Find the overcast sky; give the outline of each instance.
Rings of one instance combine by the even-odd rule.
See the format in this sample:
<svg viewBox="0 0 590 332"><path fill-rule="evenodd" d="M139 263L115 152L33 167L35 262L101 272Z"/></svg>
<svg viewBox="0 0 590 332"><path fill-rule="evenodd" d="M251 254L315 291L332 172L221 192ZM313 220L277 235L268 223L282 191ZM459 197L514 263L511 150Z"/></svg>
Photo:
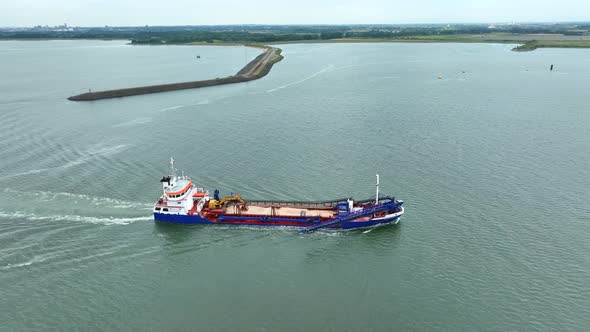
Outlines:
<svg viewBox="0 0 590 332"><path fill-rule="evenodd" d="M56 25L66 23L73 26L92 26L185 25L248 24L336 24L375 23L392 24L415 23L492 22L527 22L590 21L590 0L402 0L302 0L292 1L270 0L0 0L0 26Z"/></svg>

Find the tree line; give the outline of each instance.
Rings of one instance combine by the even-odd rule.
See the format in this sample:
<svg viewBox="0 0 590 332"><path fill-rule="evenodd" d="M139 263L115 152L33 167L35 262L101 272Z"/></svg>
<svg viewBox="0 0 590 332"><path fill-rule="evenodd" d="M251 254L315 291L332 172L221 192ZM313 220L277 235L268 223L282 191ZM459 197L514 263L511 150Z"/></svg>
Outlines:
<svg viewBox="0 0 590 332"><path fill-rule="evenodd" d="M9 30L0 30L0 39L58 39L62 38L77 39L129 39L135 44L150 44L203 42L210 43L218 42L239 43L264 43L298 41L325 40L348 38L374 38L385 39L406 38L416 36L445 35L480 34L495 32L504 32L520 34L529 33L587 34L590 28L589 24L580 24L573 30L571 26L558 24L534 25L515 25L497 26L492 28L482 24L471 25L437 25L395 26L391 25L373 26L358 25L348 26L264 26L256 25L220 26L134 27L76 28L70 31L62 31L43 28L13 31Z"/></svg>

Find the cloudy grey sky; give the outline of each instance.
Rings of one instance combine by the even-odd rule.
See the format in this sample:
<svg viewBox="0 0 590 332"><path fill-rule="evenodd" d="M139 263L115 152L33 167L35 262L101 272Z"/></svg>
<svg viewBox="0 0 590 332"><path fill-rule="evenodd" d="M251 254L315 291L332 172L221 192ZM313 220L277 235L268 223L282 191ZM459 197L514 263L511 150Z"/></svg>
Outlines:
<svg viewBox="0 0 590 332"><path fill-rule="evenodd" d="M394 24L411 23L420 23L542 21L546 22L569 21L590 21L590 0L402 0L302 0L292 1L270 0L0 0L0 26L58 25L64 23L75 26L130 25L201 25L230 24L319 24L376 23Z"/></svg>

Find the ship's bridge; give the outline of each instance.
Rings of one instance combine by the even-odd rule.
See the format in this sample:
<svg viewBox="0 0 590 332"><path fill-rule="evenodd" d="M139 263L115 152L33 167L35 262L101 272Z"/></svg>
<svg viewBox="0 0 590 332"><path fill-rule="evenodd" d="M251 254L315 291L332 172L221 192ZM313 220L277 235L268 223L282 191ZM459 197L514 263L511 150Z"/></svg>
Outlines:
<svg viewBox="0 0 590 332"><path fill-rule="evenodd" d="M172 199L181 197L187 193L192 186L192 181L190 178L184 177L185 178L176 179L176 181L171 182L170 185L165 188L165 193L167 197Z"/></svg>

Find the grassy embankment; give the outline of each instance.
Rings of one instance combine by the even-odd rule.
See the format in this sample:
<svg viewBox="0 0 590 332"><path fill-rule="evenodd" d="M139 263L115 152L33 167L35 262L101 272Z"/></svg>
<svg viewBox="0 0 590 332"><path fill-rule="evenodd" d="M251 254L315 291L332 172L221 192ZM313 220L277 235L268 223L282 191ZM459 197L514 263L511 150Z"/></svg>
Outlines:
<svg viewBox="0 0 590 332"><path fill-rule="evenodd" d="M269 45L284 44L315 43L490 43L513 44L522 44L513 49L513 51L532 51L538 48L590 48L590 39L582 40L560 40L560 36L550 36L551 40L537 40L535 35L495 34L459 34L457 35L434 35L412 36L393 38L349 38L306 40L283 41L263 43L246 43L217 41L209 42L194 42L189 44L194 45L243 45L252 47L265 48Z"/></svg>
<svg viewBox="0 0 590 332"><path fill-rule="evenodd" d="M590 48L590 40L570 41L572 40L545 40L541 41L537 40L533 40L525 43L525 44L515 47L512 51L518 51L522 52L535 50L539 48Z"/></svg>
<svg viewBox="0 0 590 332"><path fill-rule="evenodd" d="M411 37L415 40L423 40L426 42L452 42L471 43L475 42L480 43L493 43L516 44L522 44L512 49L514 51L532 51L541 48L590 48L590 39L583 39L577 40L565 39L565 36L555 35L551 36L535 35L492 34L486 35L468 35L446 36L423 36ZM550 39L534 39L546 37Z"/></svg>
<svg viewBox="0 0 590 332"><path fill-rule="evenodd" d="M251 47L266 48L266 45L291 44L333 43L406 43L410 42L425 43L462 42L468 42L472 43L477 42L499 42L495 40L477 39L468 37L464 35L428 35L426 36L415 36L395 38L348 38L326 39L296 40L259 43L243 42L227 42L219 40L215 40L208 42L200 42L202 41L187 43L191 45L197 45L236 46L240 46L242 45ZM513 41L505 41L507 42L516 43Z"/></svg>

